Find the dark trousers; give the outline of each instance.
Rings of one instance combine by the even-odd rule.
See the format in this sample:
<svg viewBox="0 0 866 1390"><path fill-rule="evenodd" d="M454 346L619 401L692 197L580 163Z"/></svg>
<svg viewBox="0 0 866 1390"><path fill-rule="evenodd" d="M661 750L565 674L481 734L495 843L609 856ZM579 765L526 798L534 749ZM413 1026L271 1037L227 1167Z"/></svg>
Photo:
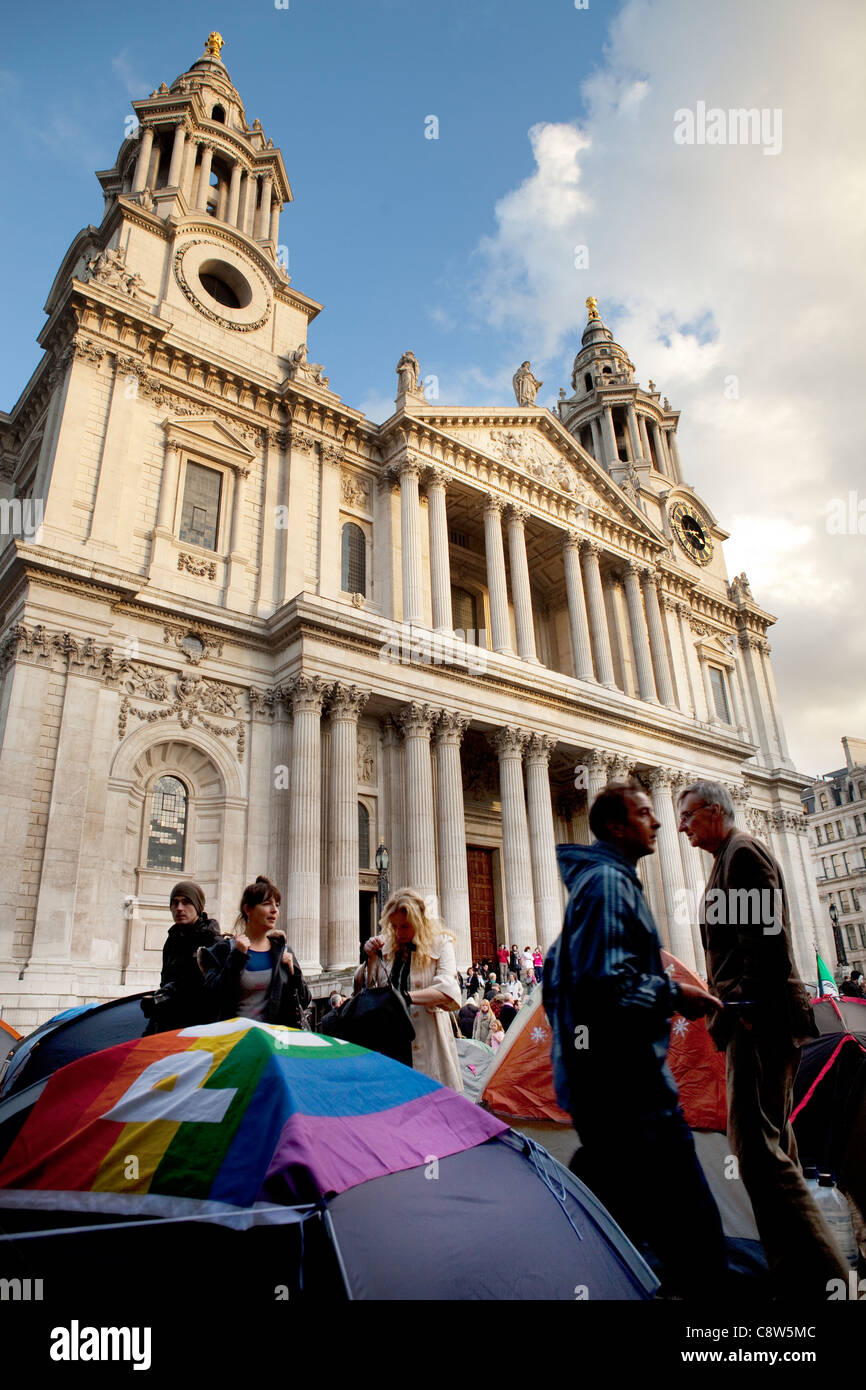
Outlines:
<svg viewBox="0 0 866 1390"><path fill-rule="evenodd" d="M698 1160L692 1136L680 1110L670 1113L630 1116L626 1126L618 1116L612 1124L575 1115L575 1125L584 1144L572 1160L571 1169L599 1198L635 1246L649 1246L648 1258L662 1282L662 1292L689 1298L714 1296L723 1292L726 1264L724 1236L718 1211Z"/></svg>
<svg viewBox="0 0 866 1390"><path fill-rule="evenodd" d="M827 1280L847 1277L847 1267L802 1177L795 1138L790 1122L794 1079L799 1065L800 1049L787 1041L767 1037L738 1025L727 1049L728 1140L749 1196L777 1297L794 1299L807 1297L827 1300Z"/></svg>

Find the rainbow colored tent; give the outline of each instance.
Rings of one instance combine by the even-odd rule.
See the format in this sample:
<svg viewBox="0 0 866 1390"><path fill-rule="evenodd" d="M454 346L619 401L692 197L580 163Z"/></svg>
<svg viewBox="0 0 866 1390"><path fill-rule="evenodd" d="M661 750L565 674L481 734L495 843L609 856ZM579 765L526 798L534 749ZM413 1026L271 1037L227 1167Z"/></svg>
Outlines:
<svg viewBox="0 0 866 1390"><path fill-rule="evenodd" d="M149 1306L168 1274L190 1263L203 1272L239 1256L244 1261L246 1292L272 1302L275 1288L291 1289L291 1296L370 1298L575 1298L575 1288L586 1288L594 1299L650 1298L658 1282L596 1199L544 1152L472 1102L397 1062L336 1039L237 1019L133 1040L73 1062L29 1090L38 1093L22 1125L16 1109L13 1138L0 1167L0 1261L14 1262L18 1277L38 1277L67 1298L71 1286L85 1290L96 1305L122 1297L125 1306ZM500 1259L499 1219L503 1191L543 1237ZM0 1109L26 1105L27 1091L0 1101Z"/></svg>

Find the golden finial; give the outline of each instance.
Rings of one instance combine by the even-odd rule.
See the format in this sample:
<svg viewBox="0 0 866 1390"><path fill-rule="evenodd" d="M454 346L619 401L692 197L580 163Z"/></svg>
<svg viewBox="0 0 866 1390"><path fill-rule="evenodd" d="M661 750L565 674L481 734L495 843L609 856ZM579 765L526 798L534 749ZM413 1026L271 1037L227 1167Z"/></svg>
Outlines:
<svg viewBox="0 0 866 1390"><path fill-rule="evenodd" d="M591 296L585 300L588 311L588 319L591 321L600 319L597 307L597 299Z"/></svg>
<svg viewBox="0 0 866 1390"><path fill-rule="evenodd" d="M209 56L221 61L220 55L221 49L225 42L222 36L217 31L212 31L208 36L206 43L205 53Z"/></svg>

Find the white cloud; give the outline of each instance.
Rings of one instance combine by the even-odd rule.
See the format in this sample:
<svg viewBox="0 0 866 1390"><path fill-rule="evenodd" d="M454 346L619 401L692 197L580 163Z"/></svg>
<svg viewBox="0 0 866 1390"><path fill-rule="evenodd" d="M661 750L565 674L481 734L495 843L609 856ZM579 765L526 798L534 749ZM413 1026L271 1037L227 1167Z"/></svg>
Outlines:
<svg viewBox="0 0 866 1390"><path fill-rule="evenodd" d="M122 82L130 98L139 99L147 90L149 85L146 80L139 76L129 58L127 49L125 49L111 59L111 66Z"/></svg>
<svg viewBox="0 0 866 1390"><path fill-rule="evenodd" d="M793 756L807 766L834 765L840 735L866 724L863 697L864 657L854 599L866 589L866 537L828 537L825 522L828 500L864 485L859 408L863 362L857 327L866 314L861 252L866 224L860 133L866 109L860 57L866 37L866 11L840 0L830 0L819 10L805 0L730 0L723 6L695 6L692 0L627 0L611 23L604 63L581 87L587 111L580 124L536 124L529 130L536 170L495 205L496 232L480 242L475 260L475 300L485 321L518 340L549 388L567 381L585 319L583 300L591 293L645 382L651 375L682 415L679 437L686 474L733 537L725 546L731 570L747 569L757 600L780 616L772 637L784 715L792 733ZM759 145L678 146L673 138L675 112L703 101L710 107L782 110L782 152L768 159ZM810 689L817 670L845 669L847 684L829 700ZM575 269L574 247L588 247L589 268ZM817 621L800 623L804 609Z"/></svg>

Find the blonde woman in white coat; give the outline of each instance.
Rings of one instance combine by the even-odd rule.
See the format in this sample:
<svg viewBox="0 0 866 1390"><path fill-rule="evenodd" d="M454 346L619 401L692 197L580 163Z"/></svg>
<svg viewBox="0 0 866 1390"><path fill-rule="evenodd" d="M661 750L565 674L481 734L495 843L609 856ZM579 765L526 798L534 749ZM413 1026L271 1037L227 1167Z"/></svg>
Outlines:
<svg viewBox="0 0 866 1390"><path fill-rule="evenodd" d="M370 938L364 948L369 960L356 971L355 989L361 988L367 973L370 985L382 985L386 979L382 961L376 955L380 951L393 985L407 996L416 1036L412 1046L412 1067L462 1094L463 1088L455 1039L448 1013L458 1011L462 1002L457 972L454 938L429 916L424 898L412 889L404 888L393 893L386 903L380 920L381 934Z"/></svg>

